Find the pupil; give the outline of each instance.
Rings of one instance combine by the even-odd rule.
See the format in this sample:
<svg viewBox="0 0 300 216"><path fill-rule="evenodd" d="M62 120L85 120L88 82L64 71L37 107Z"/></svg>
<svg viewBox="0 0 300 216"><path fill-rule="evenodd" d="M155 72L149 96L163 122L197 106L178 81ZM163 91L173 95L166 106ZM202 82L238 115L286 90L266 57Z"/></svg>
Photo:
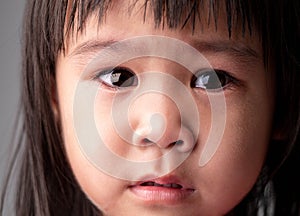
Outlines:
<svg viewBox="0 0 300 216"><path fill-rule="evenodd" d="M131 72L127 70L121 69L115 69L111 74L111 83L114 85L121 87L127 87L133 85L134 81L134 74Z"/></svg>
<svg viewBox="0 0 300 216"><path fill-rule="evenodd" d="M209 81L207 83L206 88L209 89L217 89L222 87L224 82L223 81L222 76L220 76L214 73L213 73L210 75L203 76L206 77L208 76L209 77Z"/></svg>
<svg viewBox="0 0 300 216"><path fill-rule="evenodd" d="M201 73L197 75L194 76L192 81L191 84L192 87L200 88L208 90L213 90L222 88L227 85L228 81L228 77L224 74L222 72L216 71L206 71L208 72Z"/></svg>

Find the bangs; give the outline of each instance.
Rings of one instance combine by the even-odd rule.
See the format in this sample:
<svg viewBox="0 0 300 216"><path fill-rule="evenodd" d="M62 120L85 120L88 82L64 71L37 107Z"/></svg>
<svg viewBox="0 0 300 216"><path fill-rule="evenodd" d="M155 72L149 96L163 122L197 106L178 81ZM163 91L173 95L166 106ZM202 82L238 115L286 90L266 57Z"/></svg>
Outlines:
<svg viewBox="0 0 300 216"><path fill-rule="evenodd" d="M138 10L143 10L145 22L148 13L151 12L153 16L155 27L170 28L172 29L177 28L183 29L188 23L192 28L193 33L196 28L197 28L196 23L202 24L206 22L209 26L212 22L217 30L217 22L220 16L220 9L225 10L227 25L228 35L230 38L235 27L242 28L243 36L247 30L250 35L252 30L251 7L248 1L244 0L226 0L222 1L218 0L130 0L127 8L129 16L133 8L140 7ZM87 19L92 14L97 16L99 26L103 21L108 10L117 6L118 2L109 0L69 0L67 10L68 11L65 24L66 30L65 36L68 37L74 33L76 34L84 30ZM144 1L138 6L136 6L139 1ZM204 18L203 14L207 15Z"/></svg>

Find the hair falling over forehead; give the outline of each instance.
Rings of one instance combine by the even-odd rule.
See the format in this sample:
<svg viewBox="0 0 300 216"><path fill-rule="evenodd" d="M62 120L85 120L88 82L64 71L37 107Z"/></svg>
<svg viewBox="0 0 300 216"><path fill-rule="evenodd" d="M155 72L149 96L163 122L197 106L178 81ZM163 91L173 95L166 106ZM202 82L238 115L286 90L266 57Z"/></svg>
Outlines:
<svg viewBox="0 0 300 216"><path fill-rule="evenodd" d="M242 28L243 35L247 30L251 35L252 27L251 11L252 7L247 0L226 0L222 1L216 0L131 0L127 2L128 7L127 9L129 16L134 7L141 7L137 9L143 10L145 21L148 14L152 13L155 25L155 27L168 28L183 28L188 24L192 26L192 32L197 28L202 28L196 25L196 23L214 24L217 32L217 22L220 15L220 8L225 8L226 12L228 35L230 37L235 27ZM118 7L118 1L106 0L70 0L68 1L62 1L56 4L62 4L65 11L63 14L66 14L65 23L60 23L59 25L65 24L65 34L56 32L59 39L58 49L62 48L63 41L75 33L83 31L87 20L92 13L98 17L99 26L103 22L105 22L105 15L109 10L111 8ZM206 17L202 15L205 10ZM140 6L136 6L138 1Z"/></svg>
<svg viewBox="0 0 300 216"><path fill-rule="evenodd" d="M246 24L251 32L251 24L249 10L249 6L247 1L238 1L226 0L224 3L216 0L208 0L210 1L202 0L201 1L195 0L176 0L172 1L168 0L143 0L142 8L144 11L144 18L146 20L147 10L152 10L156 27L161 26L171 28L183 28L190 21L194 31L195 25L197 18L201 23L201 12L207 10L209 14L206 21L209 22L214 21L216 26L220 7L220 4L225 4L227 15L227 21L229 36L231 33L233 23L241 18L243 31L244 33L245 29ZM69 8L70 12L69 15L70 19L67 25L68 30L74 30L74 23L75 19L78 24L77 31L82 30L84 27L85 22L88 16L92 13L96 13L101 24L101 22L103 17L111 5L118 4L108 0L81 0L79 1L69 1ZM131 0L128 4L128 12L133 9L139 0Z"/></svg>

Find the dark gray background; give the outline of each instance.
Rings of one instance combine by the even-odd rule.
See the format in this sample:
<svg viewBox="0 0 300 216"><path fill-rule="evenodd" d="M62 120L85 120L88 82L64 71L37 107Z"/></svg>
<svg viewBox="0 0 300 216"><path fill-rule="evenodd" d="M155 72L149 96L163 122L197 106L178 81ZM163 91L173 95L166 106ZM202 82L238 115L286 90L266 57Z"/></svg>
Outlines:
<svg viewBox="0 0 300 216"><path fill-rule="evenodd" d="M3 186L2 182L3 180L4 174L8 164L8 160L12 149L11 143L12 133L17 128L14 128L14 122L15 120L20 97L20 73L21 63L20 44L23 13L25 1L23 0L1 0L0 4L0 78L0 136L1 140L0 145L0 192Z"/></svg>

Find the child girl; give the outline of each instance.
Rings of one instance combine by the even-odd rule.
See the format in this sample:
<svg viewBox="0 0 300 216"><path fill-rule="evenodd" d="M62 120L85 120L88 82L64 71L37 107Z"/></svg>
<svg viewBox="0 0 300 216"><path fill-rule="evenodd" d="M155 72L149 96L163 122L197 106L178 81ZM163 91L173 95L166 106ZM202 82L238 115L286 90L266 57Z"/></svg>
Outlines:
<svg viewBox="0 0 300 216"><path fill-rule="evenodd" d="M298 41L300 37L300 4L298 0L284 1L250 1L226 0L222 1L146 0L113 1L101 0L64 0L60 1L42 0L29 0L26 7L23 43L23 129L17 149L15 161L20 160L21 164L14 207L16 215L275 215L300 215L299 157L300 149L299 129L300 123L299 109L300 101L298 85L300 78L300 49ZM82 123L94 112L94 122L103 143L113 154L108 157L94 147L93 130ZM80 82L96 86L97 92L92 98L94 109L86 111L76 109L88 103L87 97L77 97ZM212 102L216 98L225 98L226 106L218 109L217 116L225 115L224 127L218 122L214 122L215 114ZM204 164L199 161L208 148L205 144L211 135L215 147ZM7 186L1 200L1 213L4 214L9 190ZM221 135L220 140L213 140L215 124ZM176 156L164 157L178 146L180 150ZM147 84L148 91L132 96L138 90ZM143 162L147 164L142 171L132 167ZM127 131L123 132L123 113L126 113ZM199 53L199 68L191 67ZM153 166L147 162L161 158ZM130 57L133 51L133 56L121 62L120 57ZM116 155L123 160L111 160ZM135 178L136 171L142 174ZM6 185L12 180L9 175ZM150 79L155 75L157 79Z"/></svg>

